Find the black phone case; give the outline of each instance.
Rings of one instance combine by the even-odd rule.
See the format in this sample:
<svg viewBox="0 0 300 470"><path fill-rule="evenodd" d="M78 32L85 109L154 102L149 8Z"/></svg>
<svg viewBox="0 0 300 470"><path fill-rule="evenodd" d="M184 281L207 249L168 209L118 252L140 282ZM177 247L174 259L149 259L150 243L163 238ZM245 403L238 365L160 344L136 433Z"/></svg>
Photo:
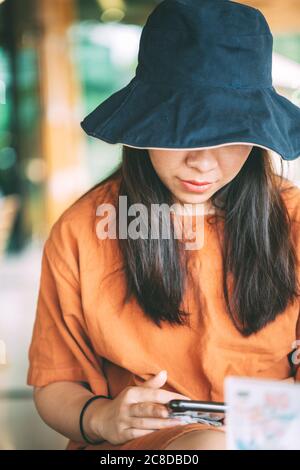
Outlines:
<svg viewBox="0 0 300 470"><path fill-rule="evenodd" d="M226 406L224 402L208 402L204 401L186 400L175 399L168 402L168 408L174 412L194 411L212 413L225 413L226 409Z"/></svg>

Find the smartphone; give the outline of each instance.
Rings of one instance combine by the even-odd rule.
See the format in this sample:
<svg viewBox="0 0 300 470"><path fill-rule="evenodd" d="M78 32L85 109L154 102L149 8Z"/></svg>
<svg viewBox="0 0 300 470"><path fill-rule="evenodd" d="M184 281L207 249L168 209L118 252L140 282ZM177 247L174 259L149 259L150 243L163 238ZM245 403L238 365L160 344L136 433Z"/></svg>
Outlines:
<svg viewBox="0 0 300 470"><path fill-rule="evenodd" d="M227 408L226 404L223 402L198 401L195 400L174 399L167 402L167 406L170 410L174 412L195 411L213 413L225 413Z"/></svg>

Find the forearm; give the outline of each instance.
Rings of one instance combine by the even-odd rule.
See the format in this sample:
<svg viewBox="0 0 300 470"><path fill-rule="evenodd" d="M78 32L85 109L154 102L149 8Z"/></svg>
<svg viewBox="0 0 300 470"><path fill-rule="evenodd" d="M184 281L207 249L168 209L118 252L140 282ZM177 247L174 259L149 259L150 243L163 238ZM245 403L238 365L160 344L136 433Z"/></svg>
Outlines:
<svg viewBox="0 0 300 470"><path fill-rule="evenodd" d="M81 435L79 425L79 418L82 408L88 399L95 395L80 383L67 381L61 381L50 384L35 391L34 396L34 401L39 414L45 423L55 430L68 438L77 442L85 443ZM99 410L104 409L106 403L111 400L102 398L92 402L86 409L84 414L83 425L86 435L92 440L101 440L102 437L93 433L92 426L92 418L94 407L97 406L97 416L99 416ZM101 419L101 410L99 419Z"/></svg>

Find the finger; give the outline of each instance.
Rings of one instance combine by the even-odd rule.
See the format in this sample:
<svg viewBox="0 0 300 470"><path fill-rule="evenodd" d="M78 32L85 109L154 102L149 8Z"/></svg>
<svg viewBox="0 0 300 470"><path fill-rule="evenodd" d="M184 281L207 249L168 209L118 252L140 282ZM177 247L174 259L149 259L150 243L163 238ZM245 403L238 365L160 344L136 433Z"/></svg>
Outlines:
<svg viewBox="0 0 300 470"><path fill-rule="evenodd" d="M186 424L185 422L178 419L172 418L168 419L150 418L141 417L143 418L133 417L128 420L128 426L133 428L140 429L160 429L173 426L179 425Z"/></svg>
<svg viewBox="0 0 300 470"><path fill-rule="evenodd" d="M128 410L128 415L131 417L142 417L163 418L167 418L169 415L169 411L165 405L156 403L148 402L138 402L140 403L136 403L129 405Z"/></svg>
<svg viewBox="0 0 300 470"><path fill-rule="evenodd" d="M166 403L173 399L178 399L191 400L190 398L184 395L172 392L162 389L154 389L135 386L130 391L127 397L127 403L137 403L142 401L147 402Z"/></svg>
<svg viewBox="0 0 300 470"><path fill-rule="evenodd" d="M143 382L140 386L145 387L154 388L158 388L162 387L165 383L167 379L167 371L165 370L161 370L161 371L157 373L157 374Z"/></svg>
<svg viewBox="0 0 300 470"><path fill-rule="evenodd" d="M126 442L129 440L144 436L145 435L150 434L154 432L155 431L151 429L147 430L132 428L128 428L123 431L122 436L124 436L125 442Z"/></svg>

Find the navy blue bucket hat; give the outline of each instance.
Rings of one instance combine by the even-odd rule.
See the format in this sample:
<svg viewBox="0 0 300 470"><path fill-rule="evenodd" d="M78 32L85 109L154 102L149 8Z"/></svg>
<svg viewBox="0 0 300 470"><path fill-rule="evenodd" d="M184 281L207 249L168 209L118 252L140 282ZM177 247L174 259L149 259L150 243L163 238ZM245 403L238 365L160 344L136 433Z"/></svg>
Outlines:
<svg viewBox="0 0 300 470"><path fill-rule="evenodd" d="M111 144L120 144L138 148L181 149L198 149L238 143L252 144L276 152L285 160L293 160L300 156L300 108L276 92L272 84L272 59L273 37L265 17L258 9L228 0L163 0L150 14L143 28L139 43L138 64L134 76L126 86L111 95L86 116L80 124L86 133Z"/></svg>

